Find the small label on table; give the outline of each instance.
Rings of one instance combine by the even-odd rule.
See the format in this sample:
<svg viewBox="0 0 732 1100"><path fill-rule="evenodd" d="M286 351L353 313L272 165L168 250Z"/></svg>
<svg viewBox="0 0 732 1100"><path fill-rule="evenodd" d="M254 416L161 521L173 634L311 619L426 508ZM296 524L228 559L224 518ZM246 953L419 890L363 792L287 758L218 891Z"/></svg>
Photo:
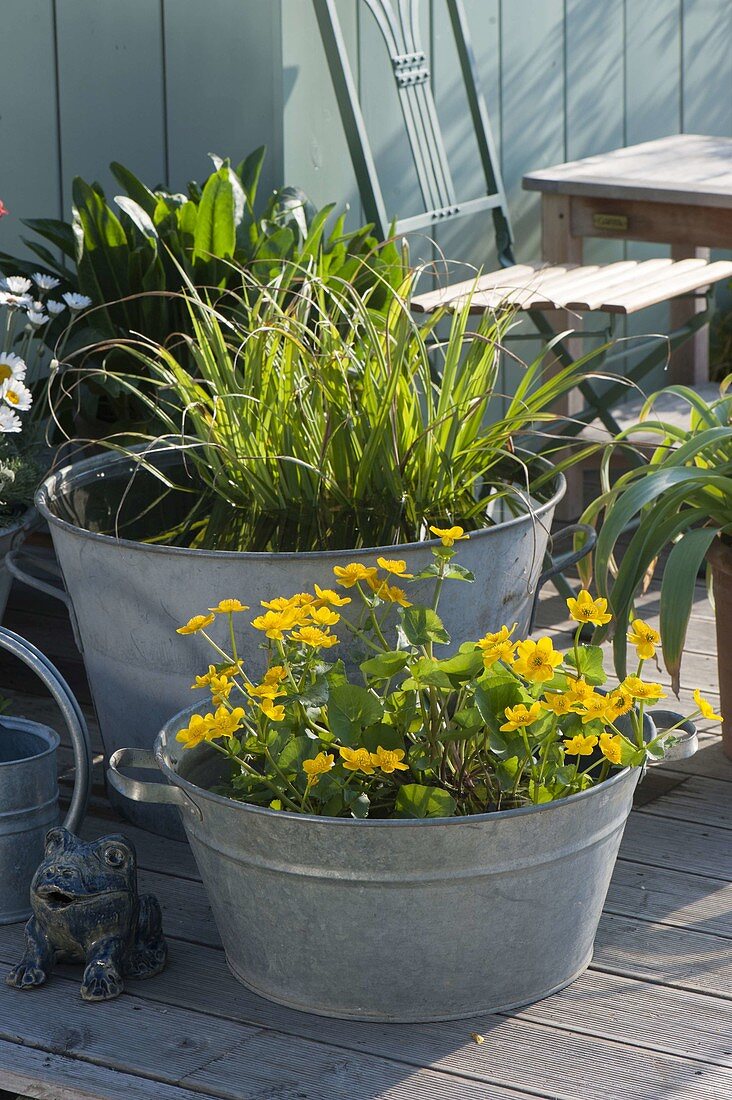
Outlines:
<svg viewBox="0 0 732 1100"><path fill-rule="evenodd" d="M627 230L629 222L627 216L615 214L609 214L597 213L593 215L593 224L596 229L613 230Z"/></svg>

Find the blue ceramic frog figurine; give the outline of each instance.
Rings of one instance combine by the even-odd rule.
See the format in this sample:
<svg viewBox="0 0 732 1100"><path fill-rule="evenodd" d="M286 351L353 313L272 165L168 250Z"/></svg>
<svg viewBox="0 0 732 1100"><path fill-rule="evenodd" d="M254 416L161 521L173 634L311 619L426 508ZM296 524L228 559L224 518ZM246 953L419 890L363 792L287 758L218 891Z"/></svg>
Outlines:
<svg viewBox="0 0 732 1100"><path fill-rule="evenodd" d="M42 985L49 977L57 961L83 962L85 966L80 995L87 1001L101 1001L116 998L124 989L123 978L143 979L159 973L165 966L167 955L159 904L153 895L138 896L136 876L136 854L133 844L123 835L109 835L87 843L59 826L48 831L44 858L31 883L32 914L25 931L26 944L23 959L7 976L6 983L19 989L29 989Z"/></svg>

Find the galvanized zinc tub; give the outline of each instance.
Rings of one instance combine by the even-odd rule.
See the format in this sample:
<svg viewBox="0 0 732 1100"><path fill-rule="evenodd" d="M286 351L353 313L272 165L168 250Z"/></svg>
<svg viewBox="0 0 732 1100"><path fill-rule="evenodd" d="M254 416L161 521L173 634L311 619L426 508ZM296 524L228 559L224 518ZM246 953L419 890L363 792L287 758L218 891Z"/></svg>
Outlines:
<svg viewBox="0 0 732 1100"><path fill-rule="evenodd" d="M154 753L122 749L110 761L109 781L126 797L146 801L162 797L177 805L212 907L231 971L247 987L278 1003L328 1016L396 1022L440 1020L508 1010L540 999L572 982L590 963L598 923L640 770L624 770L597 787L551 804L461 818L357 821L271 811L221 797L204 788L222 780L222 758L207 744L183 753L174 737L192 713L189 709L169 721L157 739ZM120 767L159 767L168 787L135 781L120 773Z"/></svg>
<svg viewBox="0 0 732 1100"><path fill-rule="evenodd" d="M24 539L37 517L36 509L31 507L20 516L12 522L0 528L0 621L2 621L5 612L13 578L6 566L5 560L9 552L17 548Z"/></svg>
<svg viewBox="0 0 732 1100"><path fill-rule="evenodd" d="M204 638L176 636L177 625L231 595L256 608L262 600L334 583L332 567L356 559L375 566L379 555L403 557L414 574L431 562L431 548L437 541L366 549L295 553L265 553L198 550L136 542L89 530L67 519L69 494L82 494L111 477L131 476L139 466L133 458L107 453L63 468L47 477L36 495L37 508L49 524L66 591L60 592L15 569L16 574L28 583L67 600L86 668L107 756L123 745L150 749L161 725L188 700L194 675L208 664L212 656ZM455 583L440 609L447 628L463 641L516 622L519 636L527 630L556 505L566 491L564 476L556 474L546 500L527 513L474 533L460 545L460 562L476 574L476 584ZM181 835L176 816L161 805L133 805L117 797L114 801L126 817L145 828L171 836ZM264 665L259 636L250 629L239 652L247 667L256 670ZM168 447L146 453L146 460L164 466L181 461L178 454ZM535 460L545 469L552 469L544 459ZM351 651L352 664L360 657Z"/></svg>

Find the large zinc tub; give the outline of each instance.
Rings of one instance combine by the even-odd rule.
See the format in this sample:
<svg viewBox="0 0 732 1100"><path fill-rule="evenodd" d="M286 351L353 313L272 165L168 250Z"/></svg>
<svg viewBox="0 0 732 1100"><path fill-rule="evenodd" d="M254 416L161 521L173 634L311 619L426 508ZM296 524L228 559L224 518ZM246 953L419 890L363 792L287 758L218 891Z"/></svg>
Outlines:
<svg viewBox="0 0 732 1100"><path fill-rule="evenodd" d="M597 787L551 804L461 818L359 821L276 812L220 797L204 788L221 781L226 761L207 744L183 753L174 736L193 712L189 709L168 722L156 741L154 753L121 749L110 760L110 782L126 797L143 801L162 799L177 805L210 901L231 970L247 987L279 1003L324 1015L398 1022L450 1019L510 1009L539 999L571 983L590 963L597 927L640 770L624 770ZM132 780L118 770L129 766L159 768L167 786Z"/></svg>
<svg viewBox="0 0 732 1100"><path fill-rule="evenodd" d="M176 627L225 597L233 596L256 608L261 600L333 583L333 566L356 559L372 565L383 554L405 558L412 574L431 562L431 542L368 549L296 553L258 553L196 550L144 543L98 533L70 520L68 499L90 497L106 482L131 475L138 465L132 458L108 453L66 467L49 476L38 491L36 504L50 527L75 628L83 655L107 756L123 745L150 749L163 722L191 699L190 688L194 676L210 661L210 652L203 638L176 636ZM476 638L505 624L517 623L519 636L527 630L556 504L566 491L565 479L557 473L545 498L532 511L472 534L469 540L460 543L460 562L475 573L476 584L455 583L440 609L447 629L461 639ZM176 816L163 806L135 805L116 798L120 810L139 825L171 836L181 835ZM248 630L240 656L255 671L263 663L257 633ZM146 459L163 465L181 461L169 447L158 453L146 451ZM338 655L348 657L345 644ZM26 575L26 583L39 583Z"/></svg>

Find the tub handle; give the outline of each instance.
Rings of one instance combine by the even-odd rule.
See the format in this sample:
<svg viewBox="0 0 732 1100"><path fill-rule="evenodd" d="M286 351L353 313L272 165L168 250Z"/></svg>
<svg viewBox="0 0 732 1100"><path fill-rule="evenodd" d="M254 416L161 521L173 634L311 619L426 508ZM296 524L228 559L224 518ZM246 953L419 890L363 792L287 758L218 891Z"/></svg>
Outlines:
<svg viewBox="0 0 732 1100"><path fill-rule="evenodd" d="M159 772L157 761L151 750L138 748L120 748L113 753L109 760L107 774L108 781L115 790L126 798L136 802L172 804L189 809L194 809L197 815L201 816L197 806L178 788L165 783L153 783L136 780L122 774L120 768L135 768Z"/></svg>
<svg viewBox="0 0 732 1100"><path fill-rule="evenodd" d="M551 564L541 574L537 583L537 593L546 582L562 573L567 569L576 564L591 552L597 540L597 532L593 526L583 523L574 523L559 531L553 538L552 549L565 542L573 542L576 535L585 534L585 541L581 547L560 555L556 558L552 558Z"/></svg>
<svg viewBox="0 0 732 1100"><path fill-rule="evenodd" d="M79 651L83 654L83 648L74 609L70 598L63 585L63 577L58 563L30 553L26 550L12 549L6 554L4 561L8 572L16 579L22 583L64 603L68 611L75 642ZM50 584L30 573L23 566L23 562L31 565L50 576L57 578L61 581L61 585Z"/></svg>

